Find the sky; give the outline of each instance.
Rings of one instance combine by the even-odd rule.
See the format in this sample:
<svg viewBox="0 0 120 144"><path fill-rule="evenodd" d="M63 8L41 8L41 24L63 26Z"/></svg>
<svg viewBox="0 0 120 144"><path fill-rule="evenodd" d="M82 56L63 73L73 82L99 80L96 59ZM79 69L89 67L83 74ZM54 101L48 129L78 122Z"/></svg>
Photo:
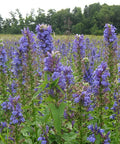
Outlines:
<svg viewBox="0 0 120 144"><path fill-rule="evenodd" d="M81 7L82 10L82 12L86 4L87 5L88 5L99 2L100 4L104 4L105 3L109 5L120 5L120 1L118 0L1 0L2 2L0 4L0 13L3 18L9 18L10 16L9 12L11 11L15 12L16 9L19 9L23 16L24 18L28 12L28 14L29 14L31 10L31 9L35 9L35 13L36 13L38 8L44 9L47 14L47 12L50 8L51 9L55 9L57 11L62 9L69 8L72 10L73 10L75 6L80 7Z"/></svg>

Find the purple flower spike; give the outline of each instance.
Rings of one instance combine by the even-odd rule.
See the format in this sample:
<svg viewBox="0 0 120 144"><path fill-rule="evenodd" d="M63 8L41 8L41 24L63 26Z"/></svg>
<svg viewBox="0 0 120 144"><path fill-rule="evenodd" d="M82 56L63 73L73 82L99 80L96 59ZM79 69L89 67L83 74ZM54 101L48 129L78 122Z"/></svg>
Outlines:
<svg viewBox="0 0 120 144"><path fill-rule="evenodd" d="M78 52L79 50L81 58L84 58L85 56L85 51L86 47L85 46L84 35L78 35L78 33L75 37L73 48L73 52L79 53Z"/></svg>
<svg viewBox="0 0 120 144"><path fill-rule="evenodd" d="M116 32L115 34L116 29L113 25L107 24L105 24L104 37L105 40L108 47L111 43L112 45L113 50L116 50L117 48L117 39Z"/></svg>
<svg viewBox="0 0 120 144"><path fill-rule="evenodd" d="M16 97L9 97L9 101L5 102L4 101L1 105L3 109L3 110L7 111L8 109L11 113L10 122L10 124L20 124L25 121L25 120L22 113L20 112L22 112L21 108L21 104L19 103L18 102L20 98L20 96Z"/></svg>
<svg viewBox="0 0 120 144"><path fill-rule="evenodd" d="M110 75L109 71L107 69L107 63L106 62L102 62L101 65L100 64L94 72L93 75L93 81L94 79L93 84L93 91L95 95L96 93L96 96L99 92L99 88L102 87L103 87L104 92L109 90L109 87L108 86L110 85L108 81L107 80L107 79Z"/></svg>
<svg viewBox="0 0 120 144"><path fill-rule="evenodd" d="M53 44L52 40L53 40L51 35L50 34L52 33L52 29L50 25L41 24L40 26L40 24L36 26L37 38L39 41L39 45L40 49L42 49L44 54L47 54L45 53L50 52L51 53L53 49Z"/></svg>
<svg viewBox="0 0 120 144"><path fill-rule="evenodd" d="M94 143L96 139L93 133L92 135L91 135L86 139L89 141L93 143Z"/></svg>

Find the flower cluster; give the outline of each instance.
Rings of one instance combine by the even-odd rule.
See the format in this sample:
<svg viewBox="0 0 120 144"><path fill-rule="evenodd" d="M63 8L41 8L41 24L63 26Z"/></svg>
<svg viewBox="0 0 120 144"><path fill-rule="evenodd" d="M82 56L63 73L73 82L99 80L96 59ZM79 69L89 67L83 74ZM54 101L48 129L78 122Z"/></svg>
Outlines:
<svg viewBox="0 0 120 144"><path fill-rule="evenodd" d="M82 35L78 35L78 33L75 37L73 48L73 52L78 53L79 53L79 54L81 57L82 58L86 57L85 56L85 52L86 46L85 45L84 36Z"/></svg>
<svg viewBox="0 0 120 144"><path fill-rule="evenodd" d="M89 125L88 127L89 131L90 129L92 133L87 139L87 140L93 143L94 143L96 139L95 136L96 135L100 134L101 138L103 139L103 143L105 144L109 144L110 140L109 136L110 132L108 132L105 136L104 132L105 134L104 129L101 129L101 128L96 125L98 124L95 124L95 128L93 125Z"/></svg>
<svg viewBox="0 0 120 144"><path fill-rule="evenodd" d="M55 72L59 72L62 70L60 69L62 65L60 61L59 52L58 51L54 52L52 50L52 53L48 53L50 52L46 53L49 55L46 57L45 56L44 62L45 68L44 66L44 71L50 72L51 73Z"/></svg>
<svg viewBox="0 0 120 144"><path fill-rule="evenodd" d="M8 111L8 109L11 113L10 122L10 124L18 124L16 123L20 124L25 121L24 117L23 116L21 108L21 104L19 103L18 102L20 98L20 96L16 97L11 97L10 95L9 100L10 101L4 102L0 105L2 106L3 110Z"/></svg>
<svg viewBox="0 0 120 144"><path fill-rule="evenodd" d="M13 59L12 64L12 70L11 71L15 74L13 75L18 76L19 74L20 73L21 73L23 69L22 66L22 59L19 52L16 51L15 50Z"/></svg>
<svg viewBox="0 0 120 144"><path fill-rule="evenodd" d="M6 66L7 68L6 64L7 60L7 55L6 51L4 47L0 47L0 71L1 71L5 73L6 73Z"/></svg>
<svg viewBox="0 0 120 144"><path fill-rule="evenodd" d="M25 27L24 30L22 30L23 37L21 38L19 42L20 42L19 52L20 51L22 53L26 53L30 50L31 50L35 51L36 43L35 44L35 39L34 38L35 34L29 30L29 28L26 29Z"/></svg>
<svg viewBox="0 0 120 144"><path fill-rule="evenodd" d="M109 24L105 24L104 36L105 42L106 40L107 44L108 47L111 43L112 45L113 50L116 50L117 46L117 39L116 32L115 34L116 28L114 26Z"/></svg>
<svg viewBox="0 0 120 144"><path fill-rule="evenodd" d="M73 72L70 66L69 67L67 66L63 66L63 74L65 78L66 84L69 85L73 84L74 82L73 83L74 80L72 72Z"/></svg>
<svg viewBox="0 0 120 144"><path fill-rule="evenodd" d="M14 76L18 77L20 73L21 73L24 78L25 74L25 73L27 69L26 68L26 67L28 64L29 59L32 66L33 62L33 57L32 57L35 52L36 48L36 43L34 38L35 34L28 29L30 28L24 28L22 31L23 36L20 40L19 42L20 46L17 48L18 49L14 51L13 56L12 67L12 71L14 74ZM24 75L23 73L24 70Z"/></svg>
<svg viewBox="0 0 120 144"><path fill-rule="evenodd" d="M114 118L118 115L120 115L120 101L119 97L120 93L119 87L120 81L120 63L118 63L118 92L117 90L114 94L114 103L112 108L110 109L113 110L114 114L113 113L110 117L110 119L116 119Z"/></svg>
<svg viewBox="0 0 120 144"><path fill-rule="evenodd" d="M16 92L17 86L18 86L16 82L15 81L14 79L11 84L8 84L9 90L8 90L13 96Z"/></svg>
<svg viewBox="0 0 120 144"><path fill-rule="evenodd" d="M93 81L94 79L93 84L93 92L96 94L100 93L99 92L99 90L102 86L102 88L104 91L105 92L109 90L110 90L109 87L109 81L108 83L107 79L110 75L110 74L107 68L107 63L105 62L101 62L101 63L94 72L93 75Z"/></svg>
<svg viewBox="0 0 120 144"><path fill-rule="evenodd" d="M110 109L113 110L114 114L113 113L110 117L110 119L116 119L114 118L118 115L120 115L120 105L119 92L115 92L114 95L114 103L112 108Z"/></svg>
<svg viewBox="0 0 120 144"><path fill-rule="evenodd" d="M48 58L47 56L44 60L44 66L45 64L44 71L46 71L48 73L50 80L54 81L53 82L57 80L58 80L58 84L61 89L64 90L66 89L66 87L71 85L72 83L73 85L73 77L71 68L66 66L63 66L60 61L59 53L57 51L56 53L52 52L53 53L48 53ZM52 92L55 90L51 89L51 93Z"/></svg>
<svg viewBox="0 0 120 144"><path fill-rule="evenodd" d="M93 82L93 78L92 75L93 77L92 72L93 71L92 67L90 67L88 68L85 64L85 72L83 77L85 81L89 83L91 86Z"/></svg>
<svg viewBox="0 0 120 144"><path fill-rule="evenodd" d="M47 144L47 142L44 136L41 135L37 140L42 142L40 143L42 144Z"/></svg>
<svg viewBox="0 0 120 144"><path fill-rule="evenodd" d="M46 125L46 130L44 131L43 129L43 133L44 134L40 135L40 137L36 140L41 141L41 144L47 144L47 140L45 139L48 139L47 135L49 131L49 127L50 126Z"/></svg>
<svg viewBox="0 0 120 144"><path fill-rule="evenodd" d="M39 41L39 45L40 49L42 49L44 54L47 54L45 53L50 52L51 53L53 49L53 44L52 40L53 40L51 35L50 34L52 33L52 29L50 25L46 26L48 25L42 24L40 26L40 24L36 26L37 38Z"/></svg>
<svg viewBox="0 0 120 144"><path fill-rule="evenodd" d="M0 133L2 133L2 131L6 126L7 128L7 123L5 122L0 122Z"/></svg>
<svg viewBox="0 0 120 144"><path fill-rule="evenodd" d="M89 106L91 102L92 102L90 97L91 95L91 93L87 91L83 91L80 95L78 94L73 94L74 101L75 103L79 103L81 101L84 105L85 106Z"/></svg>
<svg viewBox="0 0 120 144"><path fill-rule="evenodd" d="M92 66L89 65L89 60L86 56L83 60L84 62L84 66L85 64L84 68L85 70L84 71L84 75L83 76L84 80L90 84L91 86L93 82L93 70Z"/></svg>
<svg viewBox="0 0 120 144"><path fill-rule="evenodd" d="M19 44L20 42L20 47L18 47L18 53L15 54L18 55L18 58L20 62L22 59L22 64L26 66L28 64L26 62L29 57L29 54L27 53L33 54L34 51L35 53L36 47L36 43L34 38L35 34L29 30L29 28L26 29L25 27L24 30L22 30L23 37L20 39Z"/></svg>
<svg viewBox="0 0 120 144"><path fill-rule="evenodd" d="M120 83L120 63L118 63L118 83Z"/></svg>

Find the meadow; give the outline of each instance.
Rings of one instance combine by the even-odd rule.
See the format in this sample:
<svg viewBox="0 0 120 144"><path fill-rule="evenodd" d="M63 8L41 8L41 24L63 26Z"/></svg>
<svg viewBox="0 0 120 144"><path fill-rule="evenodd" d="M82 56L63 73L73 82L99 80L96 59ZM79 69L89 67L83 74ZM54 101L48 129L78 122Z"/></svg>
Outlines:
<svg viewBox="0 0 120 144"><path fill-rule="evenodd" d="M87 35L62 35L60 36L53 34L51 26L42 24L36 26L36 32L35 34L27 28L24 28L21 35L7 35L1 34L0 37L0 110L0 144L77 144L116 144L120 143L120 85L120 36L116 34L116 28L112 25L106 24L103 32L103 36Z"/></svg>

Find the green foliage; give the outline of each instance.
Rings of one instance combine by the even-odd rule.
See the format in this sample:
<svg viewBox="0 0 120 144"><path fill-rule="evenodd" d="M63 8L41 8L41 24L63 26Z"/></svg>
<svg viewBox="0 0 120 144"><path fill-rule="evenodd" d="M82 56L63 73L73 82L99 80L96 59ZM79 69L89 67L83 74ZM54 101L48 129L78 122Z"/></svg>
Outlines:
<svg viewBox="0 0 120 144"><path fill-rule="evenodd" d="M84 27L83 23L79 22L81 23L77 23L77 24L72 26L72 33L73 33L76 34L74 33L81 34L84 32Z"/></svg>
<svg viewBox="0 0 120 144"><path fill-rule="evenodd" d="M50 106L49 107L51 111L53 119L54 119L54 126L56 130L58 135L61 135L62 119L63 119L64 110L66 105L65 103L60 103L60 105L58 106L52 103L48 105Z"/></svg>
<svg viewBox="0 0 120 144"><path fill-rule="evenodd" d="M83 14L80 7L76 7L71 11L70 12L70 8L62 9L58 11L57 11L54 9L49 9L46 15L44 9L38 8L36 15L34 9L31 10L29 14L27 14L25 18L22 15L19 9L16 9L15 12L11 11L10 14L11 17L9 18L3 19L1 15L0 16L0 33L15 34L20 34L23 27L25 27L29 26L30 30L34 31L35 33L35 27L37 24L41 24L43 23L51 25L53 30L56 34L68 34L72 33L83 34L89 34L102 35L103 28L106 22L107 23L111 23L117 28L117 32L120 33L120 23L119 25L120 17L120 6L118 5L114 5L110 6L106 4L100 5L100 3L94 3L87 6L86 4Z"/></svg>

